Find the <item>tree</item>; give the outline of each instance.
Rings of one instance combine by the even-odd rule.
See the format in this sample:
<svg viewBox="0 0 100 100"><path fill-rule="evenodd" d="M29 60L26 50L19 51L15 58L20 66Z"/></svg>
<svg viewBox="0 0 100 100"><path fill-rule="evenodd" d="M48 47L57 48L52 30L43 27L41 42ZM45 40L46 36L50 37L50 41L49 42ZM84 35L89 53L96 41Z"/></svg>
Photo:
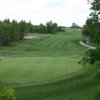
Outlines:
<svg viewBox="0 0 100 100"><path fill-rule="evenodd" d="M90 48L89 52L88 50L82 60L78 63L80 63L87 64L85 63L93 64L97 61L100 61L100 0L89 0L89 2L91 6L91 8L90 8L92 11L90 15L90 19L87 19L86 24L83 30L83 34L90 34L94 37L94 41L92 42L95 42L97 48L95 50L91 50Z"/></svg>
<svg viewBox="0 0 100 100"><path fill-rule="evenodd" d="M26 26L27 28L26 33L33 33L33 26L30 20L27 24L26 22Z"/></svg>
<svg viewBox="0 0 100 100"><path fill-rule="evenodd" d="M43 26L42 22L39 26L39 32L42 33L46 33L46 28L44 24Z"/></svg>
<svg viewBox="0 0 100 100"><path fill-rule="evenodd" d="M13 20L11 24L12 25L11 30L11 41L18 41L19 39L19 28L18 24L16 20Z"/></svg>
<svg viewBox="0 0 100 100"><path fill-rule="evenodd" d="M5 46L10 44L10 36L9 38L10 34L9 36L10 32L10 27L9 29L10 25L6 24L1 24L0 27L0 46Z"/></svg>
<svg viewBox="0 0 100 100"><path fill-rule="evenodd" d="M4 46L8 45L12 42L14 41L18 41L23 40L24 36L26 33L27 31L28 33L27 28L28 26L29 28L29 24L27 27L27 23L24 21L19 22L19 23L15 20L14 19L11 23L9 19L5 19L4 21L0 21L0 46Z"/></svg>
<svg viewBox="0 0 100 100"><path fill-rule="evenodd" d="M53 32L57 32L58 26L58 24L57 23L53 23L52 28L53 26Z"/></svg>
<svg viewBox="0 0 100 100"><path fill-rule="evenodd" d="M100 43L100 15L99 17L100 13L100 0L90 0L89 3L90 1L91 8L90 8L92 11L90 15L91 19L92 17L92 21L93 27L91 29L94 34L93 33L95 42Z"/></svg>
<svg viewBox="0 0 100 100"><path fill-rule="evenodd" d="M76 23L72 23L71 28L79 28L79 27Z"/></svg>
<svg viewBox="0 0 100 100"><path fill-rule="evenodd" d="M94 36L93 34L94 34L93 30L92 30L94 27L93 23L93 19L92 18L88 18L86 21L86 25L85 23L84 28L82 31L82 35L84 36L84 41L88 44L93 40Z"/></svg>
<svg viewBox="0 0 100 100"><path fill-rule="evenodd" d="M52 23L54 22L50 21L46 23L47 33L55 33L63 30L59 29L62 27L59 28L57 23Z"/></svg>
<svg viewBox="0 0 100 100"><path fill-rule="evenodd" d="M52 21L50 21L46 23L47 29L48 34L49 33L53 33L53 25Z"/></svg>
<svg viewBox="0 0 100 100"><path fill-rule="evenodd" d="M98 89L96 89L93 95L94 99L95 100L100 100L100 88Z"/></svg>
<svg viewBox="0 0 100 100"><path fill-rule="evenodd" d="M22 20L19 24L19 39L22 40L23 40L24 36L28 29L26 24L25 21Z"/></svg>

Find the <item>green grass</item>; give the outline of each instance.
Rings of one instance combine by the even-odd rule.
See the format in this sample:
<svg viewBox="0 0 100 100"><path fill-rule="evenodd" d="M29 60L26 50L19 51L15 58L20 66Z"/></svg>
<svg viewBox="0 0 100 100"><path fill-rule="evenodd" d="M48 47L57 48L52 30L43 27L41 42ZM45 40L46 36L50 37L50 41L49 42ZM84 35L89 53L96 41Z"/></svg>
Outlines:
<svg viewBox="0 0 100 100"><path fill-rule="evenodd" d="M83 67L77 64L79 63L75 63L78 62L78 61L79 60L70 58L62 57L32 57L33 58L29 57L20 58L22 57L18 58L20 57L17 58L13 58L5 59L1 60L0 64L1 68L0 73L2 73L6 79L5 79L7 84L7 81L9 84L9 82L18 84L22 83L26 84L28 83L32 83L36 85L36 84L40 84L44 82L44 83L49 82L61 80L65 78L65 79L70 77L74 75L70 74L71 73L77 73L75 72L79 70Z"/></svg>
<svg viewBox="0 0 100 100"><path fill-rule="evenodd" d="M69 99L74 98L74 100L78 100L76 99L83 100L94 100L92 96L94 90L99 87L99 82L97 78L96 80L95 75L94 71L95 69L95 68L91 69L90 71L90 69L83 71L83 73L78 75L74 77L69 79L65 79L57 82L47 84L32 86L25 86L17 88L15 89L18 91L20 91L20 93L17 93L18 99L19 100L30 100L28 99L35 100L33 99L38 100L71 100ZM94 79L94 77L95 78L95 82Z"/></svg>
<svg viewBox="0 0 100 100"><path fill-rule="evenodd" d="M6 47L2 48L1 46L0 54L1 56L10 57L8 56L17 57L21 56L24 57L28 56L35 57L40 56L44 57L42 56L48 56L46 57L50 56L50 57L54 56L58 57L58 56L62 57L70 55L70 56L74 55L78 56L77 55L83 56L82 55L84 51L84 46L83 48L80 44L79 46L79 41L81 38L81 31L74 30L70 29L69 28L67 33L67 30L65 33L53 34L55 35L51 34L34 34L32 35L37 36L37 38L30 40L26 40L18 42L20 43L15 43L11 44L11 46Z"/></svg>
<svg viewBox="0 0 100 100"><path fill-rule="evenodd" d="M94 90L99 87L99 82L100 82L99 78L96 78L96 75L99 70L100 69L95 66L97 65L91 66L83 66L78 64L78 62L82 57L87 49L88 48L85 48L79 44L79 40L81 40L81 30L73 29L66 29L66 32L62 33L54 34L36 34L38 33L31 34L37 37L30 40L27 40L21 41L17 43L13 43L9 46L5 47L0 47L0 73L4 76L5 80L4 79L4 84L9 85L15 87L16 91L17 100L70 100L74 97L74 100L92 100L92 95Z"/></svg>

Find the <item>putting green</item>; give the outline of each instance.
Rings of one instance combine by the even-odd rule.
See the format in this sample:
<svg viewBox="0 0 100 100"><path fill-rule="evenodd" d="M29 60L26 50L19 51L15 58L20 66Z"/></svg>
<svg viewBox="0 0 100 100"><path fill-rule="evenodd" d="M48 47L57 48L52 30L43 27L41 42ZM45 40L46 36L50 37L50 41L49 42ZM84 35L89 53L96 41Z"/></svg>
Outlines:
<svg viewBox="0 0 100 100"><path fill-rule="evenodd" d="M5 58L1 59L0 64L0 73L2 73L5 78L6 83L14 83L18 84L25 83L25 84L27 83L38 84L55 81L61 80L65 78L68 78L74 76L77 71L81 70L82 66L78 65L78 61L79 60L70 58L62 57L18 57L16 58Z"/></svg>

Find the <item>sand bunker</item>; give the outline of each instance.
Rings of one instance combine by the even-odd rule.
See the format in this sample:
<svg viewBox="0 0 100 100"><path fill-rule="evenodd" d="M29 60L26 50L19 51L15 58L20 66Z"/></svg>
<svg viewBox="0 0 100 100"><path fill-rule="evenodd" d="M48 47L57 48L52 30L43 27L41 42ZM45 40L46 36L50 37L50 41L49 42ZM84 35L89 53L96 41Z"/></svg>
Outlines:
<svg viewBox="0 0 100 100"><path fill-rule="evenodd" d="M32 38L36 39L39 37L36 36L25 36L24 39L34 39Z"/></svg>

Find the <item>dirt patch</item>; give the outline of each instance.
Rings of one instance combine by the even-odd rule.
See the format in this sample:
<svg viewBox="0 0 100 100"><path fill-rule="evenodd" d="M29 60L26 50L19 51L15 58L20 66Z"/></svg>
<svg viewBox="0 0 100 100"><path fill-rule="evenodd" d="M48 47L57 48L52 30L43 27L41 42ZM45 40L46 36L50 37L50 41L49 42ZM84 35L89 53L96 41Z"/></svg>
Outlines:
<svg viewBox="0 0 100 100"><path fill-rule="evenodd" d="M36 36L25 36L24 39L34 39L32 38L36 39L39 37Z"/></svg>

